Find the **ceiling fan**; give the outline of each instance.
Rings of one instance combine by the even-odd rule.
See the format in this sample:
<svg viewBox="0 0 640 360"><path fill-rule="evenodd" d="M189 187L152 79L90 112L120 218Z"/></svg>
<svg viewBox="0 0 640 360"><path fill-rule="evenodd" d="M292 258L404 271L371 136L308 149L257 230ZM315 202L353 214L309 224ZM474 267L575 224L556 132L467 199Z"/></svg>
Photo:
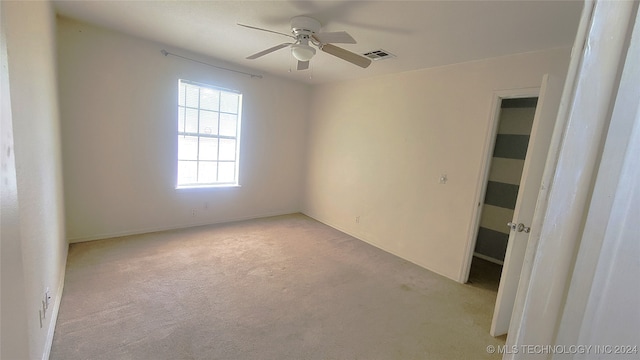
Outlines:
<svg viewBox="0 0 640 360"><path fill-rule="evenodd" d="M298 61L297 66L297 70L304 70L309 68L309 60L316 54L316 50L312 45L327 53L366 69L370 64L372 60L334 45L332 43L339 43L354 44L357 42L345 31L320 33L321 24L315 19L303 16L298 16L291 19L291 34L284 33L242 24L237 24L247 28L283 35L289 37L296 41L290 42L280 44L254 54L247 57L247 59L256 59L270 53L286 47L290 47L292 54Z"/></svg>

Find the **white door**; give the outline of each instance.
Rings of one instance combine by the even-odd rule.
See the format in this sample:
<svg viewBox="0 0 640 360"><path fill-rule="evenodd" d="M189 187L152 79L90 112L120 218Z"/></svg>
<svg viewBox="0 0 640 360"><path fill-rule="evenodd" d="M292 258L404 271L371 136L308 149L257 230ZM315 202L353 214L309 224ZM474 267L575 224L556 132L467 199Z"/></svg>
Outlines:
<svg viewBox="0 0 640 360"><path fill-rule="evenodd" d="M493 317L490 333L493 336L499 336L507 333L513 309L520 276L528 241L529 234L528 229L533 218L550 141L556 117L546 115L544 97L547 84L547 78L545 74L540 89L524 89L501 96L503 98L509 97L538 96L538 101L521 179L513 218L511 222L514 226L510 232Z"/></svg>

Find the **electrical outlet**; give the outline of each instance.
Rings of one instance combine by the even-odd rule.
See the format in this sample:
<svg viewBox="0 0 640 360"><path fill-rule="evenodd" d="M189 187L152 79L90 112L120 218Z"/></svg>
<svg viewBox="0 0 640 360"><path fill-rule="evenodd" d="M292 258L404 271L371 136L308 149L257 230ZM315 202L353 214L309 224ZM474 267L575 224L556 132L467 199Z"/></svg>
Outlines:
<svg viewBox="0 0 640 360"><path fill-rule="evenodd" d="M196 210L197 209L192 209L191 213L192 217L195 217L197 213Z"/></svg>
<svg viewBox="0 0 640 360"><path fill-rule="evenodd" d="M359 224L360 222L360 216L356 216L355 221L355 222Z"/></svg>

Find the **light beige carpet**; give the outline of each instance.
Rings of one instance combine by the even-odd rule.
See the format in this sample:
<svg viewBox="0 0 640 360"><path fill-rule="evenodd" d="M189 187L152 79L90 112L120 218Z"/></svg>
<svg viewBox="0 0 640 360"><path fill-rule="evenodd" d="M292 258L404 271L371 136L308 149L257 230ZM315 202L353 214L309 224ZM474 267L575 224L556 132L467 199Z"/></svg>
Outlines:
<svg viewBox="0 0 640 360"><path fill-rule="evenodd" d="M486 346L504 344L503 339L494 339L488 334L495 295L495 291L454 282L380 250L301 214L295 214L241 222L132 236L70 245L64 290L50 359L460 359L499 358L486 352Z"/></svg>

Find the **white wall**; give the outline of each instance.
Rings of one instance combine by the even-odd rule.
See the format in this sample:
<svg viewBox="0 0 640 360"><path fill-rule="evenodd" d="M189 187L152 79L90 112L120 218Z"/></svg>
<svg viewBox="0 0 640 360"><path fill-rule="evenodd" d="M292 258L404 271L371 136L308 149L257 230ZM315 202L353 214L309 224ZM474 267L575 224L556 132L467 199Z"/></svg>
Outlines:
<svg viewBox="0 0 640 360"><path fill-rule="evenodd" d="M51 343L62 288L67 245L64 235L63 203L55 61L55 16L49 2L10 2L2 1L2 36L6 38L7 58L3 58L2 85L2 134L3 174L2 193L2 359L36 359L47 358ZM49 288L53 299L41 327L39 313L46 288ZM10 96L10 110L5 107Z"/></svg>
<svg viewBox="0 0 640 360"><path fill-rule="evenodd" d="M120 235L295 212L299 211L304 169L305 141L309 91L308 86L266 76L262 79L252 78L170 56L166 57L159 52L163 49L213 64L224 65L201 56L63 18L58 18L60 93L67 224L69 241L79 241ZM242 143L240 153L240 188L175 190L176 176L176 150L177 82L179 78L235 89L243 93Z"/></svg>
<svg viewBox="0 0 640 360"><path fill-rule="evenodd" d="M544 109L545 115L555 117L569 58L569 49L554 49L548 51L529 53L348 82L318 86L313 90L309 131L308 167L303 210L306 214L381 248L450 278L460 281L474 219L474 210L479 200L478 179L483 175L481 165L485 156L485 139L491 125L491 108L494 91L540 86L544 74L549 73L548 104L554 108ZM446 173L449 179L446 185L438 184L439 176Z"/></svg>
<svg viewBox="0 0 640 360"><path fill-rule="evenodd" d="M0 76L1 82L0 97L2 110L0 120L1 137L0 142L1 159L0 198L1 213L0 220L0 282L1 286L0 295L0 358L28 358L29 354L27 327L27 311L25 301L24 273L20 233L20 223L15 158L14 138L11 111L8 63L6 44L5 22L3 17L0 21L2 28L0 46L1 71ZM0 5L0 18L4 14L2 10L4 6Z"/></svg>

